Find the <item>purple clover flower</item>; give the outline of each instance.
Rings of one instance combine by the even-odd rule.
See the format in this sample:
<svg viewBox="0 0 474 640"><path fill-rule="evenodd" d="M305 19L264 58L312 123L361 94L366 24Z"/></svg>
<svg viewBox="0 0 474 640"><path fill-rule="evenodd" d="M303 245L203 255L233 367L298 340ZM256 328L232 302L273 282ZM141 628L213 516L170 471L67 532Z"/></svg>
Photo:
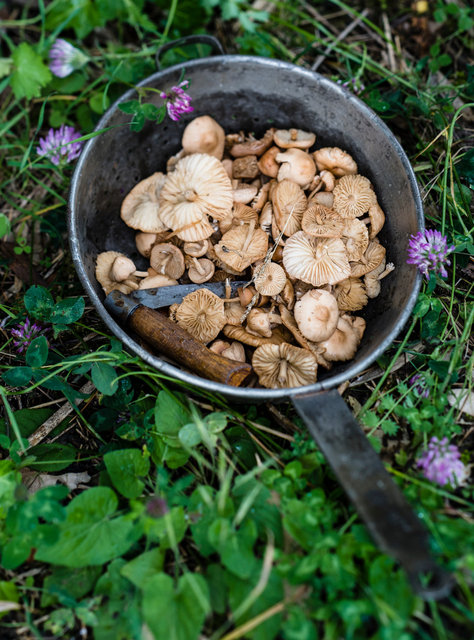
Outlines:
<svg viewBox="0 0 474 640"><path fill-rule="evenodd" d="M32 324L27 316L26 319L23 323L18 324L17 327L11 330L12 337L18 338L12 342L20 354L26 351L29 346L34 339L45 333L48 330L35 323Z"/></svg>
<svg viewBox="0 0 474 640"><path fill-rule="evenodd" d="M428 445L428 447L417 460L417 466L422 468L424 477L442 486L450 484L454 487L460 486L466 482L469 476L469 469L460 459L460 453L458 448L454 445L450 445L446 437L439 441L437 437L433 437Z"/></svg>
<svg viewBox="0 0 474 640"><path fill-rule="evenodd" d="M74 71L82 67L88 61L88 57L81 51L63 39L60 38L55 41L50 50L49 53L50 62L49 67L53 74L58 77L63 78L69 75Z"/></svg>
<svg viewBox="0 0 474 640"><path fill-rule="evenodd" d="M177 85L172 87L168 93L163 92L159 93L161 98L167 101L166 106L169 117L174 121L178 121L182 115L193 111L194 109L190 104L192 98L183 90L189 87L189 82L186 80Z"/></svg>
<svg viewBox="0 0 474 640"><path fill-rule="evenodd" d="M424 230L419 232L415 235L411 235L409 242L407 263L416 265L423 275L429 279L429 273L432 272L446 278L448 276L445 266L450 265L450 260L446 257L455 249L454 245L448 246L446 237L436 230Z"/></svg>
<svg viewBox="0 0 474 640"><path fill-rule="evenodd" d="M427 382L425 377L420 374L416 374L410 378L409 383L412 387L412 389L416 395L420 396L418 397L428 398L430 394L429 390L427 387Z"/></svg>
<svg viewBox="0 0 474 640"><path fill-rule="evenodd" d="M77 131L71 126L62 125L58 130L51 128L45 138L40 138L39 145L36 150L39 156L47 156L55 165L66 164L77 158L81 153L83 142L74 142L77 138L81 137L81 133Z"/></svg>

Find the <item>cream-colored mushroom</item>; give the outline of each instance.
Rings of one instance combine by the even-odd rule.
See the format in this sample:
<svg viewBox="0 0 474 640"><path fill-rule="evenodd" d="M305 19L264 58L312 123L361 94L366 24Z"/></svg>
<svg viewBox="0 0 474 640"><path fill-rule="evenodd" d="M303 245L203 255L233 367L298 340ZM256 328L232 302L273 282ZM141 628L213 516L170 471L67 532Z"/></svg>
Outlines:
<svg viewBox="0 0 474 640"><path fill-rule="evenodd" d="M334 197L333 207L343 218L350 218L359 217L368 212L369 208L376 203L376 195L372 188L369 180L363 176L357 174L355 175L346 175L340 178L333 191Z"/></svg>
<svg viewBox="0 0 474 640"><path fill-rule="evenodd" d="M300 129L292 128L288 130L276 130L273 137L275 144L284 149L292 148L307 149L314 144L316 137L314 133L304 131Z"/></svg>
<svg viewBox="0 0 474 640"><path fill-rule="evenodd" d="M244 270L256 261L265 256L268 248L268 237L266 233L259 228L255 229L253 224L239 226L232 229L225 233L218 244L214 247L217 257L223 262L239 272Z"/></svg>
<svg viewBox="0 0 474 640"><path fill-rule="evenodd" d="M226 320L224 310L224 302L217 296L206 288L201 288L185 296L179 306L176 312L176 320L179 325L185 329L195 338L203 343L207 343L216 338L221 329L224 327Z"/></svg>
<svg viewBox="0 0 474 640"><path fill-rule="evenodd" d="M348 174L357 174L357 164L349 154L337 147L324 147L314 152L313 156L319 171L327 170L334 174L337 178Z"/></svg>
<svg viewBox="0 0 474 640"><path fill-rule="evenodd" d="M296 278L316 286L327 284L335 284L347 278L351 273L350 266L346 254L344 244L339 238L319 238L308 236L304 231L298 231L287 240L283 253L283 264L289 276Z"/></svg>
<svg viewBox="0 0 474 640"><path fill-rule="evenodd" d="M274 145L264 153L258 161L258 168L263 174L272 178L276 178L280 167L279 163L276 162L275 157L280 153L280 149Z"/></svg>
<svg viewBox="0 0 474 640"><path fill-rule="evenodd" d="M343 235L344 219L335 211L317 203L313 202L305 211L301 223L302 229L309 235L322 238L325 237L327 238L332 237L339 238ZM361 225L363 226L365 230L365 225Z"/></svg>
<svg viewBox="0 0 474 640"><path fill-rule="evenodd" d="M208 346L209 349L214 352L219 354L220 356L224 350L229 348L232 345L228 342L223 340L218 339Z"/></svg>
<svg viewBox="0 0 474 640"><path fill-rule="evenodd" d="M374 270L384 260L386 253L385 248L379 243L373 240L369 242L368 246L363 256L359 261L351 263L351 275L354 277L360 277Z"/></svg>
<svg viewBox="0 0 474 640"><path fill-rule="evenodd" d="M194 283L200 284L209 281L215 273L215 266L213 262L206 258L198 259L190 256L186 262L188 269L188 278Z"/></svg>
<svg viewBox="0 0 474 640"><path fill-rule="evenodd" d="M159 232L167 228L165 223L161 221L159 200L161 191L165 181L166 177L163 173L157 172L138 183L128 194L122 202L120 216L127 226L140 231L148 233L154 233Z"/></svg>
<svg viewBox="0 0 474 640"><path fill-rule="evenodd" d="M318 289L313 289L305 294L295 305L294 310L294 316L300 331L309 340L315 342L319 342L330 337L336 328L339 316L338 306L335 297L330 293L326 291Z"/></svg>
<svg viewBox="0 0 474 640"><path fill-rule="evenodd" d="M212 155L221 161L224 151L225 137L225 133L223 129L214 119L207 115L203 115L194 119L185 127L182 138L182 147L186 155L198 153Z"/></svg>
<svg viewBox="0 0 474 640"><path fill-rule="evenodd" d="M388 263L386 266L385 256L379 266L366 274L364 279L367 295L370 298L374 298L378 296L381 288L380 281L395 269L393 263Z"/></svg>
<svg viewBox="0 0 474 640"><path fill-rule="evenodd" d="M204 238L204 240L194 242L190 242L184 243L183 248L184 253L190 256L198 258L203 256L207 253L210 244L208 240Z"/></svg>
<svg viewBox="0 0 474 640"><path fill-rule="evenodd" d="M147 277L147 272L138 271L133 261L129 258L123 255L120 255L115 258L110 271L110 275L111 279L117 282L122 282L133 276L140 277Z"/></svg>
<svg viewBox="0 0 474 640"><path fill-rule="evenodd" d="M247 204L253 200L258 193L258 189L256 186L243 183L233 189L232 194L234 203L238 203Z"/></svg>
<svg viewBox="0 0 474 640"><path fill-rule="evenodd" d="M331 209L333 208L334 196L332 192L328 192L324 191L325 192L317 192L309 196L308 200L308 204L316 203Z"/></svg>
<svg viewBox="0 0 474 640"><path fill-rule="evenodd" d="M265 337L271 337L272 333L272 324L281 324L281 319L279 315L267 312L261 309L257 309L253 308L249 313L246 320L246 330L250 333L256 334Z"/></svg>
<svg viewBox="0 0 474 640"><path fill-rule="evenodd" d="M291 180L284 180L278 183L272 194L272 200L274 216L274 220L278 228L287 236L291 236L296 232L301 229L301 222L303 214L307 207L307 200L301 187Z"/></svg>
<svg viewBox="0 0 474 640"><path fill-rule="evenodd" d="M138 251L143 257L149 258L152 248L157 241L157 234L155 233L138 232L135 237L135 243Z"/></svg>
<svg viewBox="0 0 474 640"><path fill-rule="evenodd" d="M369 239L371 240L377 236L380 231L383 227L385 222L385 215L382 209L377 202L369 208L368 211L370 222L370 227Z"/></svg>
<svg viewBox="0 0 474 640"><path fill-rule="evenodd" d="M263 295L274 296L280 293L284 288L287 280L285 271L281 266L274 262L268 262L258 269L256 271L255 279L254 281L256 290Z"/></svg>
<svg viewBox="0 0 474 640"><path fill-rule="evenodd" d="M316 167L312 158L308 153L296 148L292 148L283 153L280 153L275 156L275 160L281 164L277 177L279 182L286 179L290 180L303 187L309 185L313 179L316 171Z"/></svg>
<svg viewBox="0 0 474 640"><path fill-rule="evenodd" d="M231 339L253 347L256 347L267 344L284 344L288 339L287 331L283 332L279 326L273 330L271 337L266 338L262 336L250 334L241 325L237 326L237 325L226 324L222 330L225 336Z"/></svg>
<svg viewBox="0 0 474 640"><path fill-rule="evenodd" d="M240 343L234 340L231 345L227 349L222 350L221 355L235 361L241 362L245 362L246 358L244 346Z"/></svg>
<svg viewBox="0 0 474 640"><path fill-rule="evenodd" d="M259 378L259 383L268 388L284 388L301 386L315 383L317 376L317 364L315 356L307 350L285 343L281 345L263 345L257 348L252 357L252 365Z"/></svg>
<svg viewBox="0 0 474 640"><path fill-rule="evenodd" d="M340 311L357 311L366 306L368 300L366 288L359 278L351 277L337 284L335 288L335 294Z"/></svg>
<svg viewBox="0 0 474 640"><path fill-rule="evenodd" d="M162 243L154 246L152 249L150 256L150 266L159 274L163 274L169 276L170 278L177 279L181 277L185 270L185 264L183 255L179 248L170 243Z"/></svg>
<svg viewBox="0 0 474 640"><path fill-rule="evenodd" d="M361 259L369 244L369 238L366 225L360 220L356 218L344 218L343 222L342 239L346 247L346 251L349 262L355 262Z"/></svg>
<svg viewBox="0 0 474 640"><path fill-rule="evenodd" d="M325 349L324 358L329 361L347 361L354 357L359 343L358 335L353 329L350 323L343 319L339 318L336 329L327 340L319 342L319 346Z"/></svg>
<svg viewBox="0 0 474 640"><path fill-rule="evenodd" d="M270 183L268 182L263 185L259 190L257 194L251 203L251 207L259 213L260 213L265 204L267 203L269 195Z"/></svg>
<svg viewBox="0 0 474 640"><path fill-rule="evenodd" d="M139 277L130 276L119 283L112 275L112 268L116 260L120 258L128 258L119 252L111 251L103 252L98 255L96 261L95 276L106 294L109 294L112 290L116 289L126 294L130 293L133 290L138 288Z"/></svg>
<svg viewBox="0 0 474 640"><path fill-rule="evenodd" d="M177 285L178 281L166 275L162 274L158 274L152 269L148 269L148 276L142 280L139 284L138 289L142 290L143 289L156 288Z"/></svg>
<svg viewBox="0 0 474 640"><path fill-rule="evenodd" d="M264 206L260 214L259 220L259 224L260 228L268 234L271 233L272 220L273 214L273 209L272 204L269 200Z"/></svg>

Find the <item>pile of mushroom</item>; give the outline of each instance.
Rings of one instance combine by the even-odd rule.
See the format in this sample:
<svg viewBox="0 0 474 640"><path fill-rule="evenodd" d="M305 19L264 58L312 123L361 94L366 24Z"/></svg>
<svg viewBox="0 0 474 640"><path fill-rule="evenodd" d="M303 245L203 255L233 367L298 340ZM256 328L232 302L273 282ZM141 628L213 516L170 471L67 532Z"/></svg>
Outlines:
<svg viewBox="0 0 474 640"><path fill-rule="evenodd" d="M184 130L181 150L167 162L167 174L157 172L136 185L122 202L121 219L136 231L136 250L151 262L147 271L138 271L130 258L112 250L98 255L96 276L106 293L116 288L127 294L131 290L193 282L204 286L169 308L170 318L216 352L234 360L250 359L260 385L274 389L315 383L319 366L329 369L333 362L353 359L365 330L365 319L355 314L380 293L380 281L395 268L384 260L386 252L377 237L386 220L369 179L359 174L356 162L346 151L332 146L310 151L316 140L315 134L297 129L281 130L269 129L261 139L242 133L226 135L221 126L208 115L192 120ZM248 281L235 298L220 298L204 287L207 281L222 281L228 278Z"/></svg>

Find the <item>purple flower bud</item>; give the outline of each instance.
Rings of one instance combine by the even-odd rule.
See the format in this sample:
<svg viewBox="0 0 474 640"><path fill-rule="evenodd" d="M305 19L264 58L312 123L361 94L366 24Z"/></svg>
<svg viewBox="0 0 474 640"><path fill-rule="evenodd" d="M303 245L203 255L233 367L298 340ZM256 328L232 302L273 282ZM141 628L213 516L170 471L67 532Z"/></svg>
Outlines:
<svg viewBox="0 0 474 640"><path fill-rule="evenodd" d="M33 340L48 331L48 329L42 327L35 323L32 324L27 316L24 323L17 324L17 327L11 330L11 335L17 340L13 340L13 344L20 354L26 351Z"/></svg>
<svg viewBox="0 0 474 640"><path fill-rule="evenodd" d="M152 517L159 518L163 516L169 512L169 508L165 499L161 497L157 496L152 496L146 503L146 513Z"/></svg>
<svg viewBox="0 0 474 640"><path fill-rule="evenodd" d="M167 101L166 106L169 117L174 121L178 121L183 114L191 112L195 109L190 104L192 98L182 89L187 89L189 85L188 81L185 80L177 86L173 86L168 93L163 92L159 93L161 98Z"/></svg>
<svg viewBox="0 0 474 640"><path fill-rule="evenodd" d="M57 39L52 46L49 53L50 62L49 67L53 74L61 78L68 76L74 71L82 67L88 61L88 57L81 51L63 39Z"/></svg>
<svg viewBox="0 0 474 640"><path fill-rule="evenodd" d="M437 437L433 437L428 445L428 447L417 460L417 466L422 468L424 477L431 481L443 486L449 484L454 487L460 486L466 482L469 476L469 469L460 459L460 453L458 448L454 445L450 445L446 437L439 441Z"/></svg>
<svg viewBox="0 0 474 640"><path fill-rule="evenodd" d="M45 138L40 138L39 145L36 150L39 156L47 156L55 165L66 164L77 158L81 153L83 142L73 142L82 135L71 126L62 125L58 130L51 128Z"/></svg>
<svg viewBox="0 0 474 640"><path fill-rule="evenodd" d="M436 230L419 231L416 235L411 235L409 242L407 263L416 265L423 275L429 279L430 272L445 277L448 275L445 267L451 264L447 256L456 249L453 245L448 246L446 237Z"/></svg>
<svg viewBox="0 0 474 640"><path fill-rule="evenodd" d="M420 396L418 397L428 398L430 394L425 377L420 374L416 374L410 378L409 383L412 387L412 389L416 395Z"/></svg>

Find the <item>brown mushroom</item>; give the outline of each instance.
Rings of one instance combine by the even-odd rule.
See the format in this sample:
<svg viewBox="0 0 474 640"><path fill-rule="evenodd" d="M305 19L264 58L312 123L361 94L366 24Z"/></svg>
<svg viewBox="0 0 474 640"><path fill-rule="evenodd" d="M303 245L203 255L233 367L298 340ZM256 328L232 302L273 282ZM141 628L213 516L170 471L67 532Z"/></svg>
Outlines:
<svg viewBox="0 0 474 640"><path fill-rule="evenodd" d="M207 115L203 115L194 119L185 127L182 138L182 147L186 155L198 153L201 154L209 154L221 161L224 152L225 134L224 130L214 119Z"/></svg>
<svg viewBox="0 0 474 640"><path fill-rule="evenodd" d="M276 130L273 136L274 143L282 148L290 148L307 149L313 145L316 138L315 134L298 129L292 128L288 130Z"/></svg>
<svg viewBox="0 0 474 640"><path fill-rule="evenodd" d="M269 201L265 203L265 204L260 214L259 221L260 228L268 234L272 233L271 232L272 220L273 214L273 210L272 203Z"/></svg>
<svg viewBox="0 0 474 640"><path fill-rule="evenodd" d="M254 199L258 192L258 188L256 186L243 183L235 187L232 192L233 202L236 203L248 204L250 202Z"/></svg>
<svg viewBox="0 0 474 640"><path fill-rule="evenodd" d="M359 217L368 211L370 207L376 203L376 195L372 188L369 180L363 176L357 174L355 175L347 175L340 178L333 191L334 197L333 207L343 218L350 218Z"/></svg>
<svg viewBox="0 0 474 640"><path fill-rule="evenodd" d="M234 178L233 177L233 162L230 158L226 158L221 161L224 168L226 172L230 179Z"/></svg>
<svg viewBox="0 0 474 640"><path fill-rule="evenodd" d="M269 262L257 270L254 281L256 290L263 295L274 296L283 291L287 280L285 271L281 266L274 262Z"/></svg>
<svg viewBox="0 0 474 640"><path fill-rule="evenodd" d="M336 329L328 339L318 343L320 347L325 349L324 358L329 361L347 361L354 357L359 343L358 335L353 329L350 323L342 318L339 318Z"/></svg>
<svg viewBox="0 0 474 640"><path fill-rule="evenodd" d="M316 167L311 155L297 148L289 148L286 152L277 154L274 159L281 164L277 177L279 182L286 179L296 182L300 186L305 187L310 184L314 177L316 171Z"/></svg>
<svg viewBox="0 0 474 640"><path fill-rule="evenodd" d="M148 233L154 233L159 232L167 228L161 219L159 202L160 194L166 178L162 172L157 172L138 183L128 194L122 202L120 216L127 226Z"/></svg>
<svg viewBox="0 0 474 640"><path fill-rule="evenodd" d="M339 316L339 312L338 305L334 296L329 292L319 289L313 289L308 292L295 304L294 311L294 316L299 329L304 337L313 342L319 342L325 340L330 337L336 328Z"/></svg>
<svg viewBox="0 0 474 640"><path fill-rule="evenodd" d="M272 336L272 324L281 324L281 319L279 315L266 312L263 310L254 308L250 310L246 319L246 330L250 333L260 335L268 338Z"/></svg>
<svg viewBox="0 0 474 640"><path fill-rule="evenodd" d="M306 210L303 215L301 223L302 229L309 235L317 237L341 237L344 226L344 219L335 211L317 203L312 203ZM363 225L365 230L365 225Z"/></svg>
<svg viewBox="0 0 474 640"><path fill-rule="evenodd" d="M223 235L220 241L214 248L217 256L223 263L240 272L244 270L256 261L264 257L268 248L268 237L266 233L259 228L255 229L253 224L239 226L230 230Z"/></svg>
<svg viewBox="0 0 474 640"><path fill-rule="evenodd" d="M224 350L229 348L232 345L228 342L223 340L218 339L208 346L209 349L214 352L219 354L220 356Z"/></svg>
<svg viewBox="0 0 474 640"><path fill-rule="evenodd" d="M323 170L320 174L321 181L325 191L328 192L332 192L336 184L336 180L334 176L335 175L330 172L331 171Z"/></svg>
<svg viewBox="0 0 474 640"><path fill-rule="evenodd" d="M123 282L133 276L140 277L146 277L148 272L137 271L135 264L131 259L123 255L121 255L116 257L110 270L110 278L116 282Z"/></svg>
<svg viewBox="0 0 474 640"><path fill-rule="evenodd" d="M307 207L307 201L302 188L294 182L289 180L284 180L278 183L272 194L272 199L274 219L279 229L287 236L291 236L297 231L301 229L301 222L303 214Z"/></svg>
<svg viewBox="0 0 474 640"><path fill-rule="evenodd" d="M279 163L276 162L275 157L280 153L280 149L274 145L266 151L261 157L258 161L258 167L261 173L272 178L276 178L278 174L280 167Z"/></svg>
<svg viewBox="0 0 474 640"><path fill-rule="evenodd" d="M385 248L377 242L371 241L362 257L359 261L351 263L351 275L354 277L360 277L372 271L379 266L382 261L385 258L386 252Z"/></svg>
<svg viewBox="0 0 474 640"><path fill-rule="evenodd" d="M361 317L356 316L352 316L345 314L340 317L347 321L352 327L357 336L358 342L360 344L366 328L366 321Z"/></svg>
<svg viewBox="0 0 474 640"><path fill-rule="evenodd" d="M215 266L213 262L206 258L197 259L197 258L189 256L188 261L187 259L188 275L189 279L194 283L200 284L210 280L214 274L215 270Z"/></svg>
<svg viewBox="0 0 474 640"><path fill-rule="evenodd" d="M319 171L327 170L334 174L337 178L345 175L357 173L357 165L351 156L346 152L337 147L325 147L313 152L313 156Z"/></svg>
<svg viewBox="0 0 474 640"><path fill-rule="evenodd" d="M236 158L233 162L232 173L232 177L236 179L252 179L256 178L259 174L259 170L257 162L257 155L248 155L242 157Z"/></svg>
<svg viewBox="0 0 474 640"><path fill-rule="evenodd" d="M135 243L138 251L143 257L149 258L151 251L152 247L156 244L158 235L155 233L138 232L135 237Z"/></svg>
<svg viewBox="0 0 474 640"><path fill-rule="evenodd" d="M385 264L385 256L379 265L373 270L367 273L364 277L364 281L366 288L368 298L374 298L378 296L380 292L380 280L382 279L394 270L395 266L391 263Z"/></svg>
<svg viewBox="0 0 474 640"><path fill-rule="evenodd" d="M159 274L163 274L169 276L170 278L177 279L181 277L185 270L185 264L183 255L179 248L170 243L162 243L154 246L152 249L150 256L150 266Z"/></svg>
<svg viewBox="0 0 474 640"><path fill-rule="evenodd" d="M287 240L283 253L283 263L288 275L316 286L327 284L335 284L350 276L351 270L345 251L344 243L340 239L332 238L316 238L308 235L302 231L298 231Z"/></svg>
<svg viewBox="0 0 474 640"><path fill-rule="evenodd" d="M141 289L157 288L166 286L170 286L177 285L178 281L166 275L162 274L157 274L153 269L149 269L149 275L140 282L137 289L143 290Z"/></svg>
<svg viewBox="0 0 474 640"><path fill-rule="evenodd" d="M311 194L308 198L308 204L316 203L331 209L333 208L334 196L332 192L328 192L324 191L325 192L318 192Z"/></svg>
<svg viewBox="0 0 474 640"><path fill-rule="evenodd" d="M365 307L368 301L367 292L363 282L358 278L351 277L337 284L335 288L335 296L337 300L337 304L340 311L357 311Z"/></svg>
<svg viewBox="0 0 474 640"><path fill-rule="evenodd" d="M251 207L260 213L265 204L267 203L269 195L270 183L268 182L263 185L260 189L255 197L251 203Z"/></svg>
<svg viewBox="0 0 474 640"><path fill-rule="evenodd" d="M233 145L230 150L231 155L236 158L248 155L253 155L260 156L269 148L272 143L273 139L274 128L267 130L263 137L259 140L252 138L242 142L240 141Z"/></svg>
<svg viewBox="0 0 474 640"><path fill-rule="evenodd" d="M112 275L112 268L115 262L119 258L128 258L119 252L110 251L100 253L97 257L95 275L107 296L112 290L116 289L126 294L130 293L132 290L137 289L139 280L138 277L129 277L120 282L114 279Z"/></svg>
<svg viewBox="0 0 474 640"><path fill-rule="evenodd" d="M231 213L219 222L219 229L223 235L232 228L245 224L249 224L253 222L255 227L258 220L258 214L256 210L249 206L241 203L235 203Z"/></svg>
<svg viewBox="0 0 474 640"><path fill-rule="evenodd" d="M280 303L281 301L287 309L291 311L293 309L295 302L295 295L294 288L290 280L287 277L285 285L282 291L276 297L276 301Z"/></svg>
<svg viewBox="0 0 474 640"><path fill-rule="evenodd" d="M267 338L251 334L244 329L241 325L236 325L226 324L223 329L224 335L232 340L236 340L250 346L256 347L267 344L280 344L285 343L288 339L287 331L283 332L279 326L272 333L271 337Z"/></svg>
<svg viewBox="0 0 474 640"><path fill-rule="evenodd" d="M221 355L235 361L241 362L245 362L246 360L245 350L242 344L236 341L233 341L230 346L223 350L222 349Z"/></svg>
<svg viewBox="0 0 474 640"><path fill-rule="evenodd" d="M316 383L317 373L317 364L315 356L310 351L285 343L281 345L263 345L257 348L252 357L252 365L259 378L259 383L268 388L286 388L306 385Z"/></svg>
<svg viewBox="0 0 474 640"><path fill-rule="evenodd" d="M198 258L203 256L208 252L210 242L206 239L198 241L194 242L190 242L184 243L183 248L184 253L187 255Z"/></svg>
<svg viewBox="0 0 474 640"><path fill-rule="evenodd" d="M380 231L383 227L385 222L385 215L378 203L374 203L368 210L370 221L370 225L371 227L369 235L369 239L371 240L377 236Z"/></svg>
<svg viewBox="0 0 474 640"><path fill-rule="evenodd" d="M185 296L179 306L176 312L176 320L179 325L186 330L196 339L204 343L207 343L215 338L224 326L226 321L224 310L224 302L217 296L206 288L201 288Z"/></svg>
<svg viewBox="0 0 474 640"><path fill-rule="evenodd" d="M209 223L208 217L220 220L228 214L232 206L232 191L231 182L221 163L214 156L203 154L192 154L179 161L174 172L168 175L160 195L160 215L164 224L176 231L179 238L185 241L190 242L204 239L212 235L213 229Z"/></svg>

